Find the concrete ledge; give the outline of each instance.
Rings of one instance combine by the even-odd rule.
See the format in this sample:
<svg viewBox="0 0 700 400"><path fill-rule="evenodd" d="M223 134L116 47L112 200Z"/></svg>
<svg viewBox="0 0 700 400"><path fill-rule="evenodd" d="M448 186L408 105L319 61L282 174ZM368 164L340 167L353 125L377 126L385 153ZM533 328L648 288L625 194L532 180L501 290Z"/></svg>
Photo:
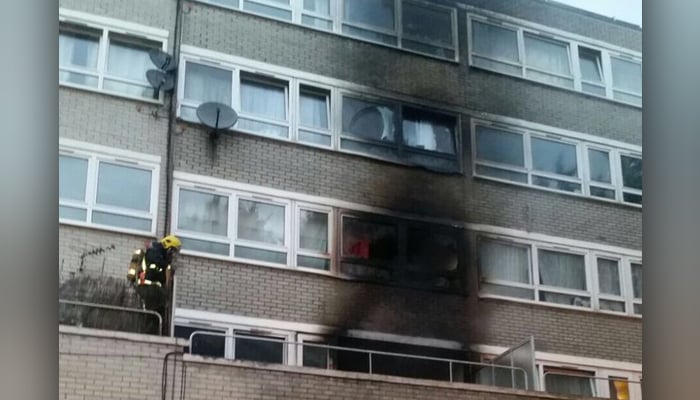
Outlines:
<svg viewBox="0 0 700 400"><path fill-rule="evenodd" d="M59 334L63 334L79 336L86 336L98 338L124 340L128 341L155 344L175 346L180 346L184 347L189 345L188 340L180 338L168 337L119 331L105 330L64 325L59 325Z"/></svg>
<svg viewBox="0 0 700 400"><path fill-rule="evenodd" d="M521 396L536 399L550 399L554 400L571 399L583 400L588 397L555 395L537 391L528 391L520 389L512 389L467 383L449 382L442 381L381 375L371 375L363 373L321 369L277 364L270 364L247 361L207 358L197 355L185 354L182 359L189 363L214 366L246 369L272 371L301 375L310 375L323 377L336 378L368 382L377 382L403 385L456 390L461 390L485 393Z"/></svg>

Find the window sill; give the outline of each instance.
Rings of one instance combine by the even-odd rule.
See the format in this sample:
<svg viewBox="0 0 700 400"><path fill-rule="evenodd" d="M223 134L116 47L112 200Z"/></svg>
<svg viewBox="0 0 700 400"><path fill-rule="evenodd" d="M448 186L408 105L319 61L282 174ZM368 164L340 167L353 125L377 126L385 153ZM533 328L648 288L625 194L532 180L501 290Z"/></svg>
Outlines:
<svg viewBox="0 0 700 400"><path fill-rule="evenodd" d="M479 293L478 296L479 300L494 300L510 302L524 304L546 308L552 308L589 313L613 317L625 318L635 320L642 320L642 316L634 314L626 314L601 310L595 310L591 308L577 307L560 304L543 302L532 300L522 299L502 296L483 294Z"/></svg>
<svg viewBox="0 0 700 400"><path fill-rule="evenodd" d="M641 210L643 206L636 204L602 198L566 191L564 191L548 188L501 179L479 175L473 172L472 177L476 180L480 180L496 182L515 186L533 190L546 192L579 198L594 201L605 203L612 205L622 206L628 208Z"/></svg>
<svg viewBox="0 0 700 400"><path fill-rule="evenodd" d="M545 86L545 87L562 90L566 92L579 94L592 99L607 101L617 105L621 105L637 109L641 111L642 109L642 105L627 102L607 97L600 96L582 91L557 85L551 84L541 81L524 77L523 76L476 66L470 63L469 68L498 75L502 75Z"/></svg>
<svg viewBox="0 0 700 400"><path fill-rule="evenodd" d="M99 225L83 222L72 220L63 219L59 218L59 225L63 225L75 227L91 229L110 232L126 234L154 239L157 237L154 231L148 232L108 226L104 225Z"/></svg>
<svg viewBox="0 0 700 400"><path fill-rule="evenodd" d="M111 92L95 88L62 82L59 82L59 87L63 87L73 89L100 94L116 98L142 102L160 106L164 105L164 97L162 91L159 95L159 99L154 99L127 95L116 92Z"/></svg>
<svg viewBox="0 0 700 400"><path fill-rule="evenodd" d="M329 34L335 36L370 44L376 45L384 48L391 49L439 61L450 63L456 65L460 65L459 54L459 43L456 43L455 49L456 59L445 58L404 48L366 39L360 37L352 36L329 30L319 28L294 22L289 20L274 17L239 9L230 8L220 4L215 4L205 1L195 0L198 4L238 13L283 23L316 32Z"/></svg>

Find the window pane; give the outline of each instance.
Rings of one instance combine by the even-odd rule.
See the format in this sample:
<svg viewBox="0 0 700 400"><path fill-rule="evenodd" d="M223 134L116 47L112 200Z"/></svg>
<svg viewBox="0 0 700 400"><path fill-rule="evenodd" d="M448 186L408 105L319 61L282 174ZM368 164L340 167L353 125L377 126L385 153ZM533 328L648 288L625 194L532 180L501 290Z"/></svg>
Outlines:
<svg viewBox="0 0 700 400"><path fill-rule="evenodd" d="M500 179L510 180L511 181L523 183L528 183L528 175L525 173L515 172L507 170L480 165L476 165L476 173L480 175L488 176Z"/></svg>
<svg viewBox="0 0 700 400"><path fill-rule="evenodd" d="M513 282L531 284L530 275L529 247L516 246L489 240L483 240L479 242L479 265L482 278L488 280L504 280Z"/></svg>
<svg viewBox="0 0 700 400"><path fill-rule="evenodd" d="M273 251L241 246L235 246L234 250L236 257L257 260L273 263L280 264L287 264L287 253L285 252Z"/></svg>
<svg viewBox="0 0 700 400"><path fill-rule="evenodd" d="M104 212L93 211L92 216L92 222L98 224L137 230L144 231L151 231L152 221L151 219L133 217Z"/></svg>
<svg viewBox="0 0 700 400"><path fill-rule="evenodd" d="M303 366L307 367L311 367L320 368L326 369L328 365L328 361L329 355L330 350L326 348L322 347L307 346L306 344L312 344L327 345L327 343L320 342L314 341L304 341L303 352Z"/></svg>
<svg viewBox="0 0 700 400"><path fill-rule="evenodd" d="M285 87L281 86L241 77L241 109L243 112L282 121L286 121L286 92Z"/></svg>
<svg viewBox="0 0 700 400"><path fill-rule="evenodd" d="M63 206L59 206L59 218L66 219L70 219L74 220L85 221L87 217L87 211L84 209L72 207Z"/></svg>
<svg viewBox="0 0 700 400"><path fill-rule="evenodd" d="M547 172L574 177L578 177L576 146L559 142L537 138L533 137L531 141L533 164L534 169Z"/></svg>
<svg viewBox="0 0 700 400"><path fill-rule="evenodd" d="M599 300L600 309L603 310L613 311L618 312L625 312L625 303L623 302L604 300Z"/></svg>
<svg viewBox="0 0 700 400"><path fill-rule="evenodd" d="M511 286L494 284L485 283L481 282L479 286L480 293L484 294L510 297L514 297L533 300L534 298L534 289L526 288L515 287Z"/></svg>
<svg viewBox="0 0 700 400"><path fill-rule="evenodd" d="M632 275L633 291L634 298L642 299L642 265L640 264L632 263L631 266Z"/></svg>
<svg viewBox="0 0 700 400"><path fill-rule="evenodd" d="M588 151L590 171L590 179L596 182L611 183L611 177L609 157L609 153L605 151L590 149Z"/></svg>
<svg viewBox="0 0 700 400"><path fill-rule="evenodd" d="M509 60L515 62L519 60L518 52L517 33L511 30L473 20L473 52L491 58L497 58Z"/></svg>
<svg viewBox="0 0 700 400"><path fill-rule="evenodd" d="M525 44L525 48L526 62L527 66L537 68L544 71L555 73L562 75L571 75L568 51L568 45L564 43L540 38L529 34L524 34Z"/></svg>
<svg viewBox="0 0 700 400"><path fill-rule="evenodd" d="M342 255L346 257L383 262L388 263L396 259L398 251L397 249L398 241L397 227L392 225L361 220L356 218L349 218L347 217L342 219L342 240L343 244Z"/></svg>
<svg viewBox="0 0 700 400"><path fill-rule="evenodd" d="M595 51L579 47L579 60L581 71L582 79L587 81L596 82L602 82L601 61L600 52Z"/></svg>
<svg viewBox="0 0 700 400"><path fill-rule="evenodd" d="M181 238L182 242L182 248L188 250L222 255L229 256L230 254L230 248L228 244L222 243L212 242L203 240L199 240L188 238Z"/></svg>
<svg viewBox="0 0 700 400"><path fill-rule="evenodd" d="M594 395L592 381L590 378L580 375L589 375L584 372L578 371L572 371L568 373L573 376L556 374L551 372L545 374L545 380L546 392L558 394L566 394L593 397Z"/></svg>
<svg viewBox="0 0 700 400"><path fill-rule="evenodd" d="M302 130L299 130L298 137L300 141L324 146L331 146L331 136L327 134L322 134L314 132Z"/></svg>
<svg viewBox="0 0 700 400"><path fill-rule="evenodd" d="M280 3L285 6L286 9L270 6L260 3L255 2L250 0L245 0L243 9L251 12L269 16L275 18L287 20L292 20L292 14L291 10L288 10L288 2L276 0L267 0Z"/></svg>
<svg viewBox="0 0 700 400"><path fill-rule="evenodd" d="M324 258L312 257L299 255L297 258L297 266L321 270L330 271L330 260Z"/></svg>
<svg viewBox="0 0 700 400"><path fill-rule="evenodd" d="M329 95L328 93L321 93L317 91L311 91L303 87L302 86L300 96L300 124L305 126L322 129L328 129Z"/></svg>
<svg viewBox="0 0 700 400"><path fill-rule="evenodd" d="M328 214L326 213L304 210L300 210L300 240L299 247L302 249L306 249L320 252L321 253L328 253Z"/></svg>
<svg viewBox="0 0 700 400"><path fill-rule="evenodd" d="M323 29L328 30L332 30L333 24L332 20L328 20L320 18L317 18L305 15L302 15L302 24L305 25Z"/></svg>
<svg viewBox="0 0 700 400"><path fill-rule="evenodd" d="M68 32L61 32L59 35L59 66L64 67L74 67L92 70L96 70L97 66L97 60L99 44L98 36Z"/></svg>
<svg viewBox="0 0 700 400"><path fill-rule="evenodd" d="M566 181L536 176L532 176L532 183L535 185L552 189L572 192L577 193L581 193L581 184Z"/></svg>
<svg viewBox="0 0 700 400"><path fill-rule="evenodd" d="M513 165L514 166L524 167L523 135L519 134L491 128L481 126L477 126L476 131L476 147L477 159Z"/></svg>
<svg viewBox="0 0 700 400"><path fill-rule="evenodd" d="M184 87L184 98L190 100L194 100L198 102L208 102L213 101L231 105L232 75L231 71L190 62L186 62L186 69Z"/></svg>
<svg viewBox="0 0 700 400"><path fill-rule="evenodd" d="M179 229L221 236L227 236L228 228L228 197L224 196L183 189L180 189L179 194L177 227Z"/></svg>
<svg viewBox="0 0 700 400"><path fill-rule="evenodd" d="M621 156L621 161L623 185L626 187L635 189L642 190L642 159L633 157L625 156Z"/></svg>
<svg viewBox="0 0 700 400"><path fill-rule="evenodd" d="M143 211L150 211L151 195L151 185L152 173L150 170L146 170L101 162L99 165L97 192L97 203L107 205L126 208Z"/></svg>
<svg viewBox="0 0 700 400"><path fill-rule="evenodd" d="M344 21L366 25L377 28L392 31L394 30L394 0L344 0Z"/></svg>
<svg viewBox="0 0 700 400"><path fill-rule="evenodd" d="M453 46L452 31L452 19L449 11L412 3L405 1L402 3L403 17L402 22L403 30L403 34L417 40L432 42L437 42L449 46Z"/></svg>
<svg viewBox="0 0 700 400"><path fill-rule="evenodd" d="M285 233L285 206L275 205L240 199L238 209L238 238L276 245L284 245Z"/></svg>
<svg viewBox="0 0 700 400"><path fill-rule="evenodd" d="M219 357L223 358L225 355L225 336L219 335L218 334L225 334L226 332L222 330L221 331L195 327L183 326L175 326L174 333L174 337L183 338L189 340L192 333L196 331L202 334L198 333L192 338L191 349L192 354L213 357ZM208 333L218 333L216 335L206 334Z"/></svg>
<svg viewBox="0 0 700 400"><path fill-rule="evenodd" d="M377 103L373 103L348 97L343 98L343 131L354 136L372 140L393 142L395 133L394 112L391 107Z"/></svg>
<svg viewBox="0 0 700 400"><path fill-rule="evenodd" d="M590 188L590 192L591 196L600 197L602 198L615 199L615 191L612 189L608 189L595 187L591 186Z"/></svg>
<svg viewBox="0 0 700 400"><path fill-rule="evenodd" d="M59 158L59 199L68 199L81 201L85 200L88 160L80 158L65 156L61 155Z"/></svg>
<svg viewBox="0 0 700 400"><path fill-rule="evenodd" d="M633 203L641 205L642 203L642 196L640 195L628 193L623 193L623 200L626 202Z"/></svg>
<svg viewBox="0 0 700 400"><path fill-rule="evenodd" d="M629 61L614 57L611 57L612 72L613 78L613 88L640 94L642 93L642 70L641 63Z"/></svg>
<svg viewBox="0 0 700 400"><path fill-rule="evenodd" d="M455 154L454 128L456 123L454 118L421 110L404 107L403 112L403 140L406 145L416 148L444 153Z"/></svg>
<svg viewBox="0 0 700 400"><path fill-rule="evenodd" d="M427 229L415 228L411 228L407 230L407 243L406 256L407 268L411 270L415 270L437 275L448 273L456 272L459 266L458 248L456 236L445 233L431 231Z"/></svg>
<svg viewBox="0 0 700 400"><path fill-rule="evenodd" d="M628 382L626 378L610 377L611 378L615 378L615 380L610 380L609 383L610 399L619 400L626 400L630 398Z"/></svg>
<svg viewBox="0 0 700 400"><path fill-rule="evenodd" d="M235 359L255 361L269 363L283 363L284 360L283 353L284 344L282 339L271 337L236 333L235 342ZM275 339L273 340L266 340L268 339Z"/></svg>
<svg viewBox="0 0 700 400"><path fill-rule="evenodd" d="M550 286L580 290L587 290L586 281L585 261L583 255L578 255L547 250L538 250L539 279L541 284Z"/></svg>
<svg viewBox="0 0 700 400"><path fill-rule="evenodd" d="M303 6L305 11L309 11L317 14L330 15L330 0L304 0Z"/></svg>
<svg viewBox="0 0 700 400"><path fill-rule="evenodd" d="M599 291L604 294L621 295L618 261L599 258L597 260L598 271Z"/></svg>
<svg viewBox="0 0 700 400"><path fill-rule="evenodd" d="M148 50L154 48L158 48L158 45L154 43L147 47L129 42L119 38L110 37L110 44L108 52L107 72L111 75L147 83L146 76L146 71L155 68L148 54Z"/></svg>
<svg viewBox="0 0 700 400"><path fill-rule="evenodd" d="M239 6L239 1L237 0L205 0L208 2L221 5L227 7L234 8L238 8Z"/></svg>

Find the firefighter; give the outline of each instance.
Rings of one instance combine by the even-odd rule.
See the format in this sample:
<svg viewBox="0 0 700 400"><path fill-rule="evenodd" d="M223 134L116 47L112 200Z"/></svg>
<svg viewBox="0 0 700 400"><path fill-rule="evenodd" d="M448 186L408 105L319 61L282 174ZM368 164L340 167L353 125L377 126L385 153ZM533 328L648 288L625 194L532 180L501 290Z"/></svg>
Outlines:
<svg viewBox="0 0 700 400"><path fill-rule="evenodd" d="M172 263L175 255L179 253L181 246L180 240L175 235L168 235L158 241L153 241L148 248L136 250L133 254L127 275L127 279L135 284L136 290L143 301L146 309L158 312L164 319L168 298L168 294L171 284L173 270Z"/></svg>

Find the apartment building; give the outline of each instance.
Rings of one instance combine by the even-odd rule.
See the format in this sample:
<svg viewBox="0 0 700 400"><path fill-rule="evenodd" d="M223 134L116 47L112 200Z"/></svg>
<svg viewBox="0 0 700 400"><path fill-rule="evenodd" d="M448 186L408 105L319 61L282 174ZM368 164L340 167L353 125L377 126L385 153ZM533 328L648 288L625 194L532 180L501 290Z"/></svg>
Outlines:
<svg viewBox="0 0 700 400"><path fill-rule="evenodd" d="M549 1L417 0L104 0L88 2L61 0L59 45L60 123L60 268L62 280L83 272L123 277L130 251L165 233L174 233L184 242L177 266L169 333L177 339L135 337L103 332L83 340L90 346L139 346L163 357L167 346L185 349L190 396L258 398L366 397L407 398L558 398L562 395L641 400L642 277L642 157L641 28ZM175 91L155 92L145 77L152 48L172 54L177 66ZM228 105L239 115L234 128L216 134L199 121L196 107L211 100ZM61 327L65 348L79 347L79 329ZM84 364L65 355L61 369ZM71 381L61 390L69 397L75 393Z"/></svg>

